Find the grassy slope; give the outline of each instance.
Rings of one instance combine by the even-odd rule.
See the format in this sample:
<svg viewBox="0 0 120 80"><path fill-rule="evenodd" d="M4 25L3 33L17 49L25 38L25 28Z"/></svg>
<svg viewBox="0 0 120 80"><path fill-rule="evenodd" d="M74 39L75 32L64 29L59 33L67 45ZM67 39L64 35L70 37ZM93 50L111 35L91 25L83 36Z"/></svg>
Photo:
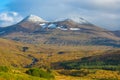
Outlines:
<svg viewBox="0 0 120 80"><path fill-rule="evenodd" d="M32 66L36 67L40 67L40 66L44 67L44 66L48 67L52 64L51 63L61 62L65 61L64 62L68 61L77 60L86 57L93 56L93 55L97 57L104 54L106 51L111 50L113 51L109 51L108 54L113 54L111 57L115 54L114 53L116 54L120 51L112 50L113 48L101 46L102 47L92 46L80 46L82 47L64 46L65 47L58 46L42 45L36 46L25 44L4 39L0 39L0 65L15 66L20 67L24 67L26 65L31 63L32 62L32 58L31 58L27 55L31 55L33 56L39 60L35 65ZM37 77L35 77L28 75L23 72L20 72L23 70L15 70L15 72L0 72L0 79L7 80L5 79L10 80L10 79L15 80L19 79L26 80L44 80ZM60 74L56 73L59 71L55 71L55 76L56 80L62 80L60 79L71 80L80 80L78 79L87 80L94 80L91 78L96 77L100 78L99 77L98 74L109 74L113 73L119 77L119 74L116 72L102 71L98 70L94 73L90 73L86 76L82 77L77 77ZM29 47L28 51L24 52L22 51L22 47L25 47L23 46L27 46ZM93 61L95 58L93 57ZM103 77L107 77L105 76L103 75ZM58 53L61 52L63 53ZM117 57L119 56L114 56ZM61 69L60 71L62 71ZM93 69L92 71L94 71ZM115 80L117 80L116 78ZM108 57L109 59L109 56Z"/></svg>
<svg viewBox="0 0 120 80"><path fill-rule="evenodd" d="M67 71L61 70L53 71L54 75L55 75L55 79L50 79L53 80L120 80L120 75L118 71L114 71L102 70L91 70L83 69L81 70L76 70L78 71L74 70L71 70ZM49 80L47 79L38 77L27 75L24 71L26 70L24 69L20 69L12 68L11 71L7 72L0 72L0 80ZM59 72L64 72L64 74L63 74ZM76 74L77 74L77 76L72 76ZM84 73L85 73L87 72L87 73L85 76ZM83 71L82 73L80 72Z"/></svg>
<svg viewBox="0 0 120 80"><path fill-rule="evenodd" d="M112 49L111 47L99 46L100 47L96 46L61 46L51 45L53 46L49 45L39 45L35 46L27 44L25 44L18 42L13 41L4 39L0 39L0 59L1 57L0 62L1 62L0 65L10 65L19 67L23 67L30 64L32 62L32 58L28 55L30 55L38 59L38 62L34 65L32 66L36 67L45 66L49 67L51 63L66 61L78 59L80 59L80 58L89 56L101 54L105 52L107 50ZM25 52L22 51L22 48L25 47L26 45L29 49Z"/></svg>
<svg viewBox="0 0 120 80"><path fill-rule="evenodd" d="M39 62L35 65L38 66L39 66L43 64L49 65L52 62L66 61L69 60L78 59L82 57L91 55L95 54L100 53L107 49L111 49L112 48L103 47L103 46L96 48L96 47L90 46L90 48L87 46L82 47L84 46L79 47L81 46L76 47L72 46L60 46L52 45L54 46L48 45L39 45L35 46L27 44L24 44L19 42L11 41L13 40L0 39L0 59L1 57L0 62L1 62L0 65L7 65L18 66L18 67L22 66L22 67L26 65L31 63L32 62L32 58L27 55L29 55L33 56L39 60ZM25 47L26 45L29 49L25 52L22 51L22 48ZM84 51L84 49L89 49L88 51ZM95 48L97 49L93 52L93 48L94 50ZM102 48L104 48L104 50L99 50ZM62 54L59 53L62 52Z"/></svg>
<svg viewBox="0 0 120 80"><path fill-rule="evenodd" d="M0 39L0 65L5 65L20 66L25 66L26 64L30 64L31 63L31 59L27 57L27 53L26 55L22 50L22 47L26 46L30 46L29 45L20 43L19 42L15 42L10 40L2 39Z"/></svg>
<svg viewBox="0 0 120 80"><path fill-rule="evenodd" d="M120 66L119 68L120 62L120 57L119 59L120 55L120 50L108 50L108 51L101 53L103 54L99 54L92 56L94 55L90 56L86 57L88 56L86 56L80 59L76 59L68 61L60 62L54 64L52 65L56 65L53 67L60 69L58 68L69 69L79 69L83 68L90 69L98 69L113 70L120 70Z"/></svg>

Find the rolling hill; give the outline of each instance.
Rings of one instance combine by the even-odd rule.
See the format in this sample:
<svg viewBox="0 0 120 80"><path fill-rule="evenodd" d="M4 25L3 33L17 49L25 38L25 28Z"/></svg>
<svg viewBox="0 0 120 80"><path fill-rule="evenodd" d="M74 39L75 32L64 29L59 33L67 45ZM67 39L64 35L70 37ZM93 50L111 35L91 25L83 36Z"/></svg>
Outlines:
<svg viewBox="0 0 120 80"><path fill-rule="evenodd" d="M104 52L102 53L104 54L99 54L86 57L83 57L79 59L72 60L60 62L54 63L52 64L53 68L58 69L69 69L67 70L76 69L78 70L83 68L86 69L99 69L110 70L114 70L112 71L117 70L119 70L120 69L119 64L120 66L120 58L119 60L120 54L120 50L109 50Z"/></svg>
<svg viewBox="0 0 120 80"><path fill-rule="evenodd" d="M32 62L32 59L29 57L27 51L26 53L25 55L24 48L25 47L29 47L29 51L34 52L33 50L31 51L30 47L33 48L31 45L25 44L18 42L16 42L11 40L1 39L0 37L0 45L1 43L0 48L0 59L1 57L0 62L0 66L4 65L9 66L20 67L24 67Z"/></svg>

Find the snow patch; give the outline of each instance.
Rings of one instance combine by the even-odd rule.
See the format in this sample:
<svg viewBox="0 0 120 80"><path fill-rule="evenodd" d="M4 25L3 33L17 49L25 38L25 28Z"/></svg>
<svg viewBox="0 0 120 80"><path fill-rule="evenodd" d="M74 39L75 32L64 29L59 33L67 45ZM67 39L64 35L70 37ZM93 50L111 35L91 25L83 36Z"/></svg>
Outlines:
<svg viewBox="0 0 120 80"><path fill-rule="evenodd" d="M63 26L59 26L61 27L57 27L58 29L63 30L69 30Z"/></svg>
<svg viewBox="0 0 120 80"><path fill-rule="evenodd" d="M80 30L80 28L70 28L70 30Z"/></svg>
<svg viewBox="0 0 120 80"><path fill-rule="evenodd" d="M50 24L49 23L48 28L57 28L56 24Z"/></svg>
<svg viewBox="0 0 120 80"><path fill-rule="evenodd" d="M66 28L59 28L62 30L69 30Z"/></svg>
<svg viewBox="0 0 120 80"><path fill-rule="evenodd" d="M47 26L45 23L41 23L40 25L42 28L46 28Z"/></svg>
<svg viewBox="0 0 120 80"><path fill-rule="evenodd" d="M35 15L30 15L26 17L23 21L27 21L34 22L46 22L46 21L39 17Z"/></svg>
<svg viewBox="0 0 120 80"><path fill-rule="evenodd" d="M47 25L45 23L41 23L40 26L42 26Z"/></svg>
<svg viewBox="0 0 120 80"><path fill-rule="evenodd" d="M57 26L56 24L52 23L51 24L41 23L40 25L44 30L44 28L53 29L58 29L66 31L67 30L71 30L76 31L81 29L79 28L68 28L65 26Z"/></svg>

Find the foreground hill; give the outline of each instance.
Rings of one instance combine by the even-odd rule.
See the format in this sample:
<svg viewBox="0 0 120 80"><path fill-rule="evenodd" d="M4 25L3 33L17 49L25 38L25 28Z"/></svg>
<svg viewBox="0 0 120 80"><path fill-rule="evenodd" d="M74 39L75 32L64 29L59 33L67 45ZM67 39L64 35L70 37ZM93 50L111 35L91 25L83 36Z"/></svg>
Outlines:
<svg viewBox="0 0 120 80"><path fill-rule="evenodd" d="M67 69L79 69L83 68L88 69L98 69L113 70L120 70L120 66L119 68L120 62L120 57L119 59L120 55L120 50L109 50L105 52L103 52L103 54L94 55L86 57L85 57L78 59L68 61L64 62L66 61L62 62L60 62L53 64L55 68L59 68L58 69L60 68Z"/></svg>
<svg viewBox="0 0 120 80"><path fill-rule="evenodd" d="M36 45L35 46L30 44L27 44L23 43L10 40L2 39L0 37L0 59L1 57L0 62L1 62L0 65L4 65L18 67L42 67L40 66L45 67L50 67L50 64L56 62L66 61L75 59L79 59L79 58L92 55L99 54L109 49L113 49L112 47L108 47L102 46L96 48L96 46L83 46L79 47L63 46L57 46L41 45L40 46ZM87 47L87 51L86 49Z"/></svg>
<svg viewBox="0 0 120 80"><path fill-rule="evenodd" d="M14 40L28 43L37 44L48 44L52 45L67 46L72 46L89 45L98 45L107 46L120 47L120 38L111 32L102 28L99 28L99 27L92 24L82 18L77 18L77 22L76 19L72 18L65 19L53 22L48 22L44 20L39 17L34 15L30 15L17 24L5 28L1 28L0 31L0 36L5 38Z"/></svg>
<svg viewBox="0 0 120 80"><path fill-rule="evenodd" d="M17 79L24 80L50 80L51 77L52 79L53 80L62 80L60 79L69 80L80 80L78 79L85 80L94 80L92 79L101 80L108 80L106 79L118 80L120 79L119 70L119 64L120 64L119 60L120 54L119 56L120 50L115 49L110 47L102 46L75 46L77 47L69 46L50 46L46 45L36 46L23 43L10 40L2 39L0 39L0 63L0 79L3 80L19 80ZM101 75L101 76L98 75L102 74ZM44 70L45 72L42 71Z"/></svg>
<svg viewBox="0 0 120 80"><path fill-rule="evenodd" d="M19 67L17 66L21 67L20 66L22 67L26 66L26 65L31 63L32 61L28 56L27 54L24 54L23 48L28 46L29 48L30 45L19 43L21 42L16 42L11 40L1 39L0 40L0 65L12 66Z"/></svg>

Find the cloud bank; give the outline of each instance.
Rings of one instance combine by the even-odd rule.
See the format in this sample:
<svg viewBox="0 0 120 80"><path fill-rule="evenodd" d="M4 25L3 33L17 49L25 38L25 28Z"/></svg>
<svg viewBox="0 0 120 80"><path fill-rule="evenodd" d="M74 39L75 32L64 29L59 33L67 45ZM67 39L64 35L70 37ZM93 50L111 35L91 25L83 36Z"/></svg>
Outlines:
<svg viewBox="0 0 120 80"><path fill-rule="evenodd" d="M4 13L0 13L0 27L4 27L15 24L16 23L23 19L22 16L21 16L16 12L2 12Z"/></svg>

